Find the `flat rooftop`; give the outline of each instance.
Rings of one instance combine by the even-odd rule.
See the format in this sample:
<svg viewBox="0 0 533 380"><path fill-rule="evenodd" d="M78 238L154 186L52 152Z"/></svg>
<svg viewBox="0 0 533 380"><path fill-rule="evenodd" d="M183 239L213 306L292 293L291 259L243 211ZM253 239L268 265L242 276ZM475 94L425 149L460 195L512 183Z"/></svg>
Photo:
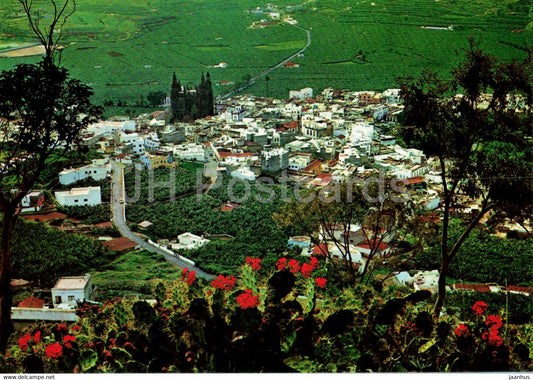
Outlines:
<svg viewBox="0 0 533 380"><path fill-rule="evenodd" d="M88 281L89 277L87 276L74 276L70 277L62 277L59 279L54 287L56 289L83 289L86 285Z"/></svg>

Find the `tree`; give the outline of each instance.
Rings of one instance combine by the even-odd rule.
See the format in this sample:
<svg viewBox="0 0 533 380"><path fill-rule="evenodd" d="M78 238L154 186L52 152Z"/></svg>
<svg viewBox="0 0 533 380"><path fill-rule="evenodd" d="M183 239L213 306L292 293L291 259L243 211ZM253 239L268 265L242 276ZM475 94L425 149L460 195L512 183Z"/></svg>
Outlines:
<svg viewBox="0 0 533 380"><path fill-rule="evenodd" d="M421 79L402 85L402 95L405 106L404 113L404 126L401 131L403 139L410 145L422 149L426 154L437 157L442 182L441 203L443 207L440 242L440 272L438 296L433 311L434 318L438 318L445 301L445 284L450 264L467 237L485 215L492 210L508 211L529 206L533 194L531 181L532 159L527 139L531 136L531 93L530 68L526 62L501 63L494 57L483 52L475 41L471 40L465 59L453 72L451 81L443 81L434 73L424 72ZM452 210L462 206L469 201L475 201L479 207L464 220L463 230L457 239L450 239L450 222Z"/></svg>
<svg viewBox="0 0 533 380"><path fill-rule="evenodd" d="M44 57L38 64L22 64L0 74L0 160L0 208L3 214L1 230L1 246L2 264L0 270L0 349L4 350L13 328L11 320L11 308L12 298L10 282L11 278L11 254L10 247L12 231L20 211L20 203L34 185L45 166L47 158L58 150L67 151L80 142L80 133L94 117L100 115L101 109L92 105L90 101L92 90L78 80L70 79L68 70L58 66L54 61L58 38L62 33L55 33L56 28L63 25L72 12L65 13L70 0L66 0L61 8L55 1L50 0L54 10L49 26L41 27L37 17L33 16L32 1L19 0L28 16L31 28L46 50Z"/></svg>
<svg viewBox="0 0 533 380"><path fill-rule="evenodd" d="M266 96L268 99L269 95L269 85L270 77L268 75L265 77L266 87Z"/></svg>
<svg viewBox="0 0 533 380"><path fill-rule="evenodd" d="M281 212L275 215L275 219L281 226L292 227L297 234L307 235L318 248L331 262L335 261L328 245L335 249L341 257L340 263L348 278L348 283L355 284L358 278L361 283L367 283L374 269L375 260L379 255L385 242L390 242L399 231L404 219L408 215L405 198L400 195L390 191L385 192L383 187L374 181L370 180L366 183L336 182L326 191L312 191L301 198L297 198L285 206ZM359 272L355 258L354 246L359 244L367 245L369 251ZM310 203L304 200L311 199Z"/></svg>

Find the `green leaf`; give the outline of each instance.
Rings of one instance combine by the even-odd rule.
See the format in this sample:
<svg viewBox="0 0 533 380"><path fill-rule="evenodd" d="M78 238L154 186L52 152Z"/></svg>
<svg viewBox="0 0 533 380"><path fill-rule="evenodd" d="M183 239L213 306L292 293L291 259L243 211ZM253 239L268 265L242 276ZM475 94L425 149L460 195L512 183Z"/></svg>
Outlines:
<svg viewBox="0 0 533 380"><path fill-rule="evenodd" d="M93 350L85 350L81 352L79 361L83 372L87 371L92 368L96 366L98 360L98 356L96 352Z"/></svg>
<svg viewBox="0 0 533 380"><path fill-rule="evenodd" d="M420 347L418 351L420 355L421 354L425 352L431 348L435 343L435 338L432 339Z"/></svg>

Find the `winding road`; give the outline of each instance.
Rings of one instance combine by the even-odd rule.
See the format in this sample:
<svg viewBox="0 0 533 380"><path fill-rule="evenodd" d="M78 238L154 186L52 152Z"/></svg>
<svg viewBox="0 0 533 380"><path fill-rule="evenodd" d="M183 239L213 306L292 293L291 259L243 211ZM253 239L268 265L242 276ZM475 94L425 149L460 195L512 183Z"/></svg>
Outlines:
<svg viewBox="0 0 533 380"><path fill-rule="evenodd" d="M312 41L311 34L310 30L305 29L299 26L292 24L296 28L302 30L306 32L307 41L305 46L301 49L287 58L275 65L270 67L259 74L251 78L246 84L239 88L227 94L222 96L221 98L227 98L250 87L254 85L257 80L265 76L284 65L288 62L295 58L299 55L305 52L305 51L310 45Z"/></svg>
<svg viewBox="0 0 533 380"><path fill-rule="evenodd" d="M197 277L210 280L216 277L204 271L199 268L188 263L150 244L142 238L131 231L127 226L125 214L125 202L121 203L121 201L125 199L124 178L124 174L123 165L111 160L111 164L113 170L111 186L111 206L113 217L113 222L121 234L122 235L135 242L143 249L160 254L169 262L176 265L181 268L187 268L195 271Z"/></svg>

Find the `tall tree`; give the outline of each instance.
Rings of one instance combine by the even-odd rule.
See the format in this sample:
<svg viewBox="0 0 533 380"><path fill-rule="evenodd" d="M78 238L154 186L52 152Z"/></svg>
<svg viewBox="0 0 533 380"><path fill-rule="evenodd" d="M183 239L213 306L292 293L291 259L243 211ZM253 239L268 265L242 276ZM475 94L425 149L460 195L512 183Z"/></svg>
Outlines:
<svg viewBox="0 0 533 380"><path fill-rule="evenodd" d="M385 243L394 239L409 214L405 198L392 191L385 191L384 187L373 181L365 184L345 182L334 182L327 191L312 191L301 198L296 197L293 201L284 206L281 212L274 216L280 226L292 227L296 233L309 236L313 242L328 260L335 262L332 250L336 251L340 256L338 263L346 275L348 283L355 284L358 279L361 283L369 281L375 261L380 255ZM358 262L354 259L358 253L354 247L361 243L369 248L362 266L358 269Z"/></svg>
<svg viewBox="0 0 533 380"><path fill-rule="evenodd" d="M34 15L31 1L19 0L28 16L31 28L45 48L45 55L38 64L22 64L0 74L0 208L3 214L1 229L1 249L2 261L0 269L0 349L4 351L12 331L11 312L12 295L10 283L11 279L11 254L10 247L12 231L20 211L20 203L35 184L46 163L47 158L55 151L67 151L80 141L80 133L94 117L100 115L101 109L92 105L90 99L92 92L89 87L77 80L69 78L69 71L56 65L55 58L58 42L56 28L63 25L72 12L66 12L67 6L71 2L67 0L59 7L56 1L50 0L54 11L49 26L41 26Z"/></svg>
<svg viewBox="0 0 533 380"><path fill-rule="evenodd" d="M421 79L402 85L402 95L405 106L404 113L405 118L402 136L407 143L423 150L428 155L437 156L442 182L442 192L443 217L441 227L441 257L438 295L433 312L433 317L438 318L444 304L446 292L445 285L450 264L469 234L490 210L508 211L530 205L533 193L531 187L532 160L530 147L531 129L531 69L526 62L501 63L494 57L483 52L475 41L471 40L465 59L453 72L451 81L443 81L434 73L424 72ZM477 202L477 209L470 212L469 217L464 219L464 228L458 238L451 241L449 231L452 210L473 201Z"/></svg>

